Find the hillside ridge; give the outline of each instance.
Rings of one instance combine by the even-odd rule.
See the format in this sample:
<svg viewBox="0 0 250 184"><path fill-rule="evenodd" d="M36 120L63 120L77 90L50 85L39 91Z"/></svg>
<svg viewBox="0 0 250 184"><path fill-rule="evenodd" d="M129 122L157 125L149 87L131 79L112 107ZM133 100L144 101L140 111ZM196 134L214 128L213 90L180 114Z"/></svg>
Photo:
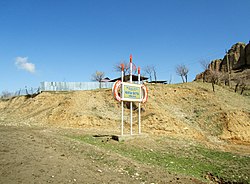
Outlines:
<svg viewBox="0 0 250 184"><path fill-rule="evenodd" d="M238 143L250 143L250 98L229 91L225 88L218 86L216 93L213 92L210 85L206 83L193 82L191 83L170 85L154 84L148 84L149 92L149 98L148 102L142 105L142 132L152 134L191 139L208 142L221 140L234 141ZM116 134L120 134L121 115L121 107L120 103L114 100L109 89L98 89L100 90L65 92L43 92L37 96L28 98L24 96L20 97L16 97L9 100L0 101L0 123L5 125L32 126L43 126L72 127L96 130ZM125 109L125 134L129 134L129 109ZM138 131L137 119L138 118L136 109L133 114L134 118L133 131L135 135Z"/></svg>

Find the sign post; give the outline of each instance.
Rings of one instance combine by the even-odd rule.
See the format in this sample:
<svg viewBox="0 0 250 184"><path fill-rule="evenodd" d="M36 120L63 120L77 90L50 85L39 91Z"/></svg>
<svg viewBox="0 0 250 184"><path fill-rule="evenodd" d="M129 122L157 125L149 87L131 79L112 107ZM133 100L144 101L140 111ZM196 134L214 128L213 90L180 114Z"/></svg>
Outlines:
<svg viewBox="0 0 250 184"><path fill-rule="evenodd" d="M122 109L122 121L121 130L121 134L123 137L124 123L124 103L122 99L121 103ZM124 70L124 64L121 64L122 71L121 74L121 80L123 84ZM123 97L123 90L121 92Z"/></svg>
<svg viewBox="0 0 250 184"><path fill-rule="evenodd" d="M141 109L140 105L141 107L141 103L139 101L138 108L138 133L141 134L141 120L140 115ZM140 86L140 67L138 67L138 83ZM140 95L141 93L141 87L140 89Z"/></svg>
<svg viewBox="0 0 250 184"><path fill-rule="evenodd" d="M134 134L133 133L132 128L133 128L132 124L133 120L133 106L132 108L133 104L131 100L130 105L130 135ZM130 83L132 83L132 55L130 55Z"/></svg>
<svg viewBox="0 0 250 184"><path fill-rule="evenodd" d="M124 101L130 102L130 135L133 135L133 102L138 102L138 134L141 134L141 103L145 103L147 101L148 97L148 93L147 89L145 85L141 84L140 77L140 67L138 67L138 84L133 83L132 78L133 63L132 62L132 55L130 55L130 80L128 84L128 82L124 82L124 64L121 64L121 81L119 80L114 83L112 90L112 92L114 96L117 101L121 102L121 107L122 111L121 114L122 118L121 123L121 136L125 135L124 134Z"/></svg>

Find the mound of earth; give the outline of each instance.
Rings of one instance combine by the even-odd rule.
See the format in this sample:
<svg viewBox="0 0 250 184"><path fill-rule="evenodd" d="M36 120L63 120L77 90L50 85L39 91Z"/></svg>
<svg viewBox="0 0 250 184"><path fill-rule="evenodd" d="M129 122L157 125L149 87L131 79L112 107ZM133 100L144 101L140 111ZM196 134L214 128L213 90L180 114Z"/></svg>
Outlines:
<svg viewBox="0 0 250 184"><path fill-rule="evenodd" d="M23 96L0 101L0 183L183 183L198 184L210 182L215 183L249 183L250 146L250 98L230 91L220 86L216 86L216 92L212 92L212 87L207 83L192 82L178 85L148 84L149 92L149 101L141 106L142 135L133 137L123 142L118 142L111 139L111 135L120 134L121 116L121 104L113 99L110 89L104 89L89 91L59 92L43 92L35 96ZM133 103L133 133L138 134L138 103ZM125 102L125 134L130 134L130 111Z"/></svg>
<svg viewBox="0 0 250 184"><path fill-rule="evenodd" d="M223 139L237 141L237 143L250 143L250 99L229 91L222 87L216 86L216 92L214 93L210 85L205 83L193 82L191 83L174 85L148 84L149 92L149 97L148 102L142 105L142 111L141 115L142 125L142 132L152 134L157 134L198 140L206 142ZM71 127L95 130L101 130L104 132L115 134L120 134L121 116L121 104L113 99L110 89L98 89L100 90L65 92L44 92L33 97L22 96L0 101L0 123L6 125L16 125L64 127ZM134 103L133 132L135 135L138 131L138 104ZM129 109L125 107L125 133L129 134L130 120Z"/></svg>

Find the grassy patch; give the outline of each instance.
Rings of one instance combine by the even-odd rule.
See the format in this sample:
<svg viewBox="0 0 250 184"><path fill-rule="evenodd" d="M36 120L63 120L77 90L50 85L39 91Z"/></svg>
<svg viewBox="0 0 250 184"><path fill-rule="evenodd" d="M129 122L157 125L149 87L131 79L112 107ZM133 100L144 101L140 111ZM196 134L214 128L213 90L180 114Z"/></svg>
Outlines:
<svg viewBox="0 0 250 184"><path fill-rule="evenodd" d="M82 141L86 143L100 147L110 151L112 151L139 162L150 165L154 165L159 166L169 171L170 171L187 175L200 179L204 179L206 173L210 173L214 176L222 181L227 182L233 182L250 183L249 175L250 171L249 164L250 166L250 157L244 156L235 155L231 153L211 150L200 146L191 146L191 148L179 148L180 150L176 151L176 149L168 148L168 150L161 151L157 151L138 147L129 145L123 142L113 142L105 143L99 138L95 138L91 136L71 136L71 138ZM128 173L130 170L128 167Z"/></svg>
<svg viewBox="0 0 250 184"><path fill-rule="evenodd" d="M220 121L219 117L220 117L223 115L219 113L215 113L213 114L212 114L206 117L205 120L204 125L201 127L205 130L211 134L211 135L216 136L221 135L223 131L223 121Z"/></svg>

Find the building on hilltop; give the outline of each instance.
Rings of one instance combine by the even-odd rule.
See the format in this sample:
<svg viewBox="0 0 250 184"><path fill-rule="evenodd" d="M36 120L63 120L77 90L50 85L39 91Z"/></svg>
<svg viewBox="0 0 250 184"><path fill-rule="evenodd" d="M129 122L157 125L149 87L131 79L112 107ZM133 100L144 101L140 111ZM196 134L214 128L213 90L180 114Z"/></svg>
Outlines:
<svg viewBox="0 0 250 184"><path fill-rule="evenodd" d="M130 75L125 75L123 81L125 82L129 82L130 80ZM136 75L132 75L132 81L138 81L138 76ZM140 79L140 81L144 81L149 79L146 77L141 76ZM109 81L110 82L114 82L118 80L121 80L121 77L117 78L116 78Z"/></svg>

